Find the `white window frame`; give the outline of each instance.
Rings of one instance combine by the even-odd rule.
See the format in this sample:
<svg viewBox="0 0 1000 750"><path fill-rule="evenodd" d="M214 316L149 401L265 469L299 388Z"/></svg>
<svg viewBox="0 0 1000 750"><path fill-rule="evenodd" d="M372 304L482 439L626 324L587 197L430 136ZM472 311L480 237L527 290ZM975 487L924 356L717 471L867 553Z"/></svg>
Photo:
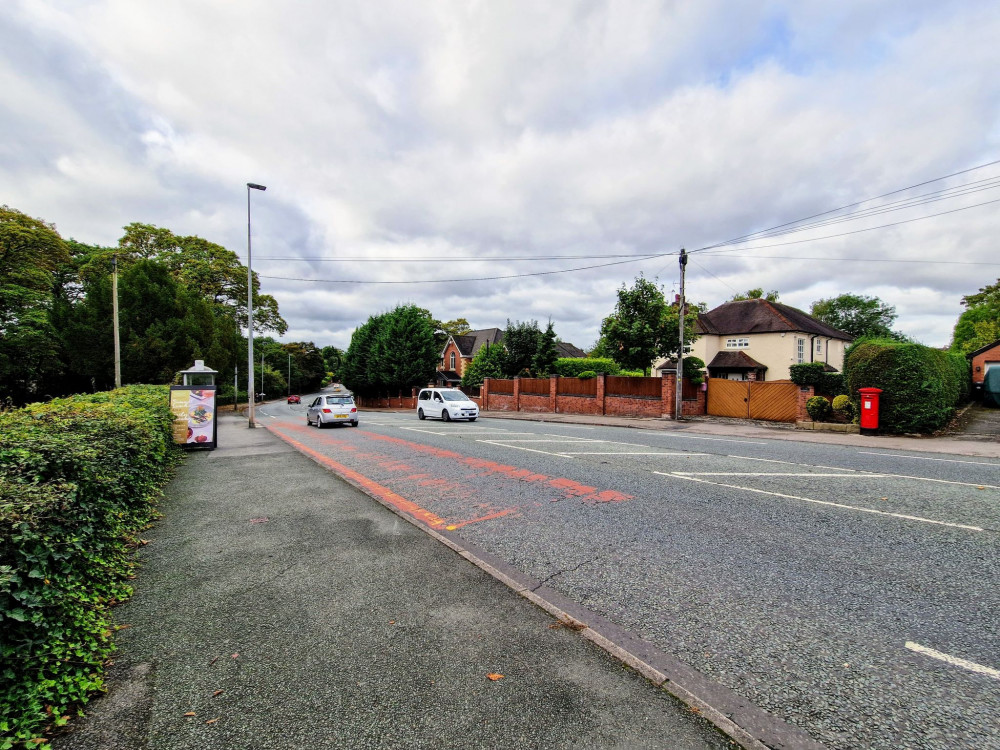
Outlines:
<svg viewBox="0 0 1000 750"><path fill-rule="evenodd" d="M805 363L805 338L796 338L796 342L797 348L796 353L797 363Z"/></svg>
<svg viewBox="0 0 1000 750"><path fill-rule="evenodd" d="M744 349L749 348L750 343L748 337L738 337L734 338L730 338L726 339L726 349Z"/></svg>
<svg viewBox="0 0 1000 750"><path fill-rule="evenodd" d="M450 364L449 369L454 371L456 366L456 355L454 351L450 353Z"/></svg>

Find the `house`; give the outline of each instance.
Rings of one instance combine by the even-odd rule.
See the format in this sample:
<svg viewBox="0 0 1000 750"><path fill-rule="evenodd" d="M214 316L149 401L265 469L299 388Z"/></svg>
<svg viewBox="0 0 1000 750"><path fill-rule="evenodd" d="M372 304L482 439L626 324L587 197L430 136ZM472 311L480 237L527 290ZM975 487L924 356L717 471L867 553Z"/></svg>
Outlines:
<svg viewBox="0 0 1000 750"><path fill-rule="evenodd" d="M971 365L973 395L977 398L981 398L985 378L988 371L993 368L1000 368L1000 339L968 354Z"/></svg>
<svg viewBox="0 0 1000 750"><path fill-rule="evenodd" d="M842 371L846 347L854 337L832 327L793 307L764 299L750 299L725 303L708 312L699 314L696 326L697 338L685 354L705 360L710 377L737 380L788 380L790 365L809 362L823 362L829 371ZM654 363L654 373L670 368L665 359Z"/></svg>
<svg viewBox="0 0 1000 750"><path fill-rule="evenodd" d="M481 348L501 344L505 330L497 328L489 328L469 332L463 335L450 335L442 352L442 360L437 367L434 384L450 387L456 387L460 384L466 368ZM557 341L556 348L560 358L578 358L587 356L584 351L570 343Z"/></svg>

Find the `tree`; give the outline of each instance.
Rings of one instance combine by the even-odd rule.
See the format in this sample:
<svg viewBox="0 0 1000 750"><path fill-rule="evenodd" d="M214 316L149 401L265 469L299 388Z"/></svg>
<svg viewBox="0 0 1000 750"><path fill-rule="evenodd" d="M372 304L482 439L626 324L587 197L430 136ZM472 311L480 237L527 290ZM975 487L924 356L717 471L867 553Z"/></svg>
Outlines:
<svg viewBox="0 0 1000 750"><path fill-rule="evenodd" d="M512 323L508 318L503 340L503 345L506 351L505 366L505 374L509 377L516 377L530 372L538 349L541 336L537 321Z"/></svg>
<svg viewBox="0 0 1000 750"><path fill-rule="evenodd" d="M533 374L537 377L546 377L555 371L555 364L559 356L556 346L556 336L551 319L547 325L546 331L541 335L532 365Z"/></svg>
<svg viewBox="0 0 1000 750"><path fill-rule="evenodd" d="M458 335L464 335L468 333L472 330L466 318L459 318L442 323L438 323L438 329L449 335L455 336Z"/></svg>
<svg viewBox="0 0 1000 750"><path fill-rule="evenodd" d="M367 322L355 330L341 366L344 382L351 390L363 395L372 395L384 390L396 390L424 384L433 377L440 351L434 338L434 328L425 310L412 305L402 305L389 312L370 317Z"/></svg>
<svg viewBox="0 0 1000 750"><path fill-rule="evenodd" d="M979 289L978 293L965 296L961 299L967 309L961 314L955 326L951 347L953 351L967 354L1000 339L1000 279L995 283Z"/></svg>
<svg viewBox="0 0 1000 750"><path fill-rule="evenodd" d="M845 332L857 338L866 337L889 338L903 341L906 337L892 330L892 324L898 316L894 307L884 302L877 297L845 293L836 297L818 300L812 303L811 310L812 316L832 327Z"/></svg>
<svg viewBox="0 0 1000 750"><path fill-rule="evenodd" d="M772 290L765 293L762 287L757 288L751 289L744 293L738 293L733 296L730 301L742 301L756 299L765 299L771 302L779 302L779 294L776 290Z"/></svg>
<svg viewBox="0 0 1000 750"><path fill-rule="evenodd" d="M57 336L49 317L52 300L52 289L57 269L69 260L68 247L52 226L5 205L0 207L0 399L11 399L19 403L40 396L39 387L47 380L52 379L61 368Z"/></svg>
<svg viewBox="0 0 1000 750"><path fill-rule="evenodd" d="M326 346L321 349L321 353L324 361L327 372L331 373L334 380L338 380L340 376L340 370L341 364L344 354L341 350L334 346Z"/></svg>
<svg viewBox="0 0 1000 750"><path fill-rule="evenodd" d="M504 378L506 374L506 352L502 344L495 344L491 345L487 343L480 348L472 360L465 368L462 379L462 386L472 387L481 385L486 378Z"/></svg>
<svg viewBox="0 0 1000 750"><path fill-rule="evenodd" d="M668 305L661 288L639 275L631 289L623 285L617 292L618 300L615 311L602 322L601 335L615 361L626 369L647 371L655 359L662 357L676 357L679 349L679 313L677 305ZM690 343L695 340L694 325L702 305L687 304L685 314L685 342Z"/></svg>

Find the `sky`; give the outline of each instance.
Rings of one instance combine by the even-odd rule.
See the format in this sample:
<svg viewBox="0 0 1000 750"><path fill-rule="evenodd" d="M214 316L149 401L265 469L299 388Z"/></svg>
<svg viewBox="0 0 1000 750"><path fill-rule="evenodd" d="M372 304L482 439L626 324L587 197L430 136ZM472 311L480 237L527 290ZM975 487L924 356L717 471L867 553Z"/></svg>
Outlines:
<svg viewBox="0 0 1000 750"><path fill-rule="evenodd" d="M587 349L616 303L616 291L642 274L677 293L679 248L689 250L686 298L713 307L752 287L779 291L781 301L808 311L812 302L847 292L877 296L897 309L896 328L930 346L947 346L964 296L1000 278L1000 201L1000 141L1000 6L994 0L605 2L324 0L5 0L0 42L0 202L55 224L64 238L113 246L129 222L148 223L222 244L247 261L247 181L268 186L251 194L253 266L290 327L282 340L347 347L352 331L372 315L412 302L442 321L465 317L473 328L502 327L511 321L552 321L560 338ZM776 226L799 231L724 244Z"/></svg>

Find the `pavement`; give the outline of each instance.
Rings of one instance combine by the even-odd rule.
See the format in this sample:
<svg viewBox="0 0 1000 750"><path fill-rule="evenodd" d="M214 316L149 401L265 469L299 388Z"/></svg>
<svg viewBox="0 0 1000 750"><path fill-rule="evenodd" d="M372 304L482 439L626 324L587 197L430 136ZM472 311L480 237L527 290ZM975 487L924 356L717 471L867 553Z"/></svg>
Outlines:
<svg viewBox="0 0 1000 750"><path fill-rule="evenodd" d="M682 702L621 660L610 643L600 648L580 622L509 587L495 571L398 516L263 429L249 430L240 416L219 417L219 449L189 454L158 506L163 517L148 531L134 597L117 610L119 648L107 675L107 692L51 744L57 750L332 747L343 748L762 748L760 744L729 726L739 745L719 730L727 723L708 706Z"/></svg>

